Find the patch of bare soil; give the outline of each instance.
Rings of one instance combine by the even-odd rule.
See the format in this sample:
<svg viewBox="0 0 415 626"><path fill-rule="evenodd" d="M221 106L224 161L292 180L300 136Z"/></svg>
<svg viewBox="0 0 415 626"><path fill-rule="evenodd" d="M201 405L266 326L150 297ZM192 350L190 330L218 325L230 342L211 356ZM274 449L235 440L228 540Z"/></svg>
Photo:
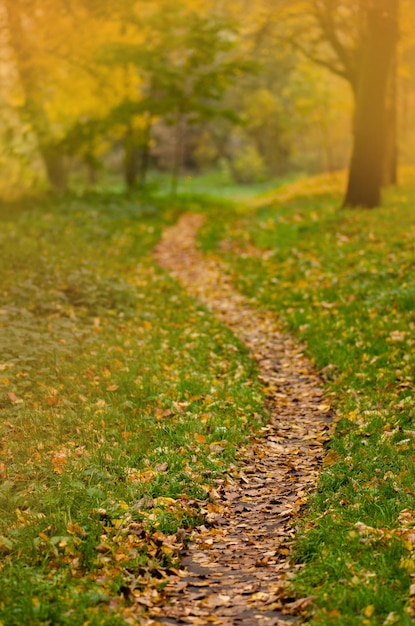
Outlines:
<svg viewBox="0 0 415 626"><path fill-rule="evenodd" d="M328 439L330 427L330 407L325 398L320 380L302 349L292 337L279 329L278 320L274 314L259 311L246 297L237 292L218 261L213 258L205 258L196 248L196 235L204 219L202 215L185 214L174 227L167 229L162 240L154 252L157 261L194 296L202 302L248 346L259 367L260 375L268 397L269 424L263 429L263 436L253 438L250 446L244 452L240 469L221 481L213 492L214 502L209 507L206 523L194 533L191 543L182 555L182 576L172 579L168 589L170 604L153 610L152 618L161 624L276 626L302 623L312 598L291 598L288 590L289 582L299 565L293 565L289 557L300 510L315 487L323 455L323 443Z"/></svg>

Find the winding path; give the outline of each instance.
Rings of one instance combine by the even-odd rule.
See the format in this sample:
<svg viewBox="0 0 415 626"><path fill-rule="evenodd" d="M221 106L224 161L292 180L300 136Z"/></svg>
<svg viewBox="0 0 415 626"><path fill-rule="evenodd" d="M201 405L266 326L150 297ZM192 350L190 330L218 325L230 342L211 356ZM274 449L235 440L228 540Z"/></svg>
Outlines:
<svg viewBox="0 0 415 626"><path fill-rule="evenodd" d="M298 344L287 334L280 331L276 315L259 311L249 300L234 289L230 280L217 260L204 257L196 248L196 234L205 218L198 214L184 214L176 225L166 230L154 253L156 260L195 297L202 302L248 346L259 367L260 375L268 396L269 423L263 430L263 437L253 439L244 456L240 472L224 479L215 492L215 501L208 516L208 526L198 529L183 556L182 566L187 572L185 576L173 579L169 587L170 605L153 611L152 618L159 624L181 624L237 626L276 626L299 623L310 602L307 598L294 599L289 597L287 588L295 567L290 560L290 551L299 511L315 487L323 454L323 443L327 440L330 427L330 408L325 399L320 380Z"/></svg>

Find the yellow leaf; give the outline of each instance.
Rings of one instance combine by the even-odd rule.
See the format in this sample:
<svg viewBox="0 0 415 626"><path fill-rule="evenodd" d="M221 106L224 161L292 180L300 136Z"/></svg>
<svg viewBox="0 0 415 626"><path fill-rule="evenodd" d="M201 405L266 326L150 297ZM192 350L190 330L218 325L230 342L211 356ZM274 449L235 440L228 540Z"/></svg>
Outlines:
<svg viewBox="0 0 415 626"><path fill-rule="evenodd" d="M323 460L323 465L327 467L328 466L334 465L339 458L340 456L337 451L333 450L330 450L327 454Z"/></svg>
<svg viewBox="0 0 415 626"><path fill-rule="evenodd" d="M364 615L369 618L370 617L374 614L375 610L375 609L374 605L368 605L364 610Z"/></svg>
<svg viewBox="0 0 415 626"><path fill-rule="evenodd" d="M157 506L166 506L173 505L177 502L175 500L169 497L159 497L154 500L154 504Z"/></svg>
<svg viewBox="0 0 415 626"><path fill-rule="evenodd" d="M133 470L128 473L128 481L135 482L148 483L158 474L153 470L147 470L141 471L137 470Z"/></svg>
<svg viewBox="0 0 415 626"><path fill-rule="evenodd" d="M53 471L57 474L62 474L64 468L67 463L67 457L65 452L59 452L54 454L52 458Z"/></svg>
<svg viewBox="0 0 415 626"><path fill-rule="evenodd" d="M414 544L413 543L411 540L405 540L404 543L405 548L410 552L412 552L414 548Z"/></svg>
<svg viewBox="0 0 415 626"><path fill-rule="evenodd" d="M77 523L75 522L69 522L67 526L67 531L70 535L71 534L79 536L82 536L84 532L83 528Z"/></svg>
<svg viewBox="0 0 415 626"><path fill-rule="evenodd" d="M413 559L401 559L400 563L400 567L410 573L415 573L415 560Z"/></svg>
<svg viewBox="0 0 415 626"><path fill-rule="evenodd" d="M119 386L116 384L113 384L109 385L106 389L107 391L112 392L118 390Z"/></svg>
<svg viewBox="0 0 415 626"><path fill-rule="evenodd" d="M123 519L112 519L111 521L114 527L118 530L121 528L122 528L124 521Z"/></svg>
<svg viewBox="0 0 415 626"><path fill-rule="evenodd" d="M331 410L331 405L326 403L322 403L324 404L320 404L317 406L318 410L319 410L323 412L327 412Z"/></svg>

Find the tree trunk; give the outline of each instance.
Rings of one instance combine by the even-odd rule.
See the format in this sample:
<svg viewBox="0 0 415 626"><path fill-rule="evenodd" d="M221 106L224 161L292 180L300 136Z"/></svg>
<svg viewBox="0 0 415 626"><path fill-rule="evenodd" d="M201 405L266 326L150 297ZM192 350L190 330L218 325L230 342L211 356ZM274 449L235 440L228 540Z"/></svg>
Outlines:
<svg viewBox="0 0 415 626"><path fill-rule="evenodd" d="M384 165L386 161L387 139L387 91L396 51L398 36L397 14L398 0L378 0L368 10L368 28L357 90L355 118L354 123L354 144L349 173L348 186L343 206L372 208L380 204L382 186L384 178Z"/></svg>
<svg viewBox="0 0 415 626"><path fill-rule="evenodd" d="M398 163L398 122L397 99L397 59L395 54L392 66L388 88L386 106L386 138L385 157L383 175L383 186L387 186L396 185L398 181L397 169Z"/></svg>
<svg viewBox="0 0 415 626"><path fill-rule="evenodd" d="M183 153L183 140L184 130L183 128L184 120L182 112L179 110L176 117L173 160L172 164L171 181L171 194L174 198L177 193L179 177L182 169Z"/></svg>
<svg viewBox="0 0 415 626"><path fill-rule="evenodd" d="M56 146L50 143L45 145L39 145L39 150L43 160L49 184L53 190L60 192L67 191L68 183L67 173L63 156L60 149Z"/></svg>
<svg viewBox="0 0 415 626"><path fill-rule="evenodd" d="M125 182L129 190L133 189L135 187L139 170L139 153L135 139L135 134L133 128L129 126L126 133L124 143L124 176Z"/></svg>
<svg viewBox="0 0 415 626"><path fill-rule="evenodd" d="M150 159L150 146L151 138L152 120L151 116L148 116L145 127L143 131L142 144L141 156L140 171L140 185L143 189L145 187L149 165Z"/></svg>

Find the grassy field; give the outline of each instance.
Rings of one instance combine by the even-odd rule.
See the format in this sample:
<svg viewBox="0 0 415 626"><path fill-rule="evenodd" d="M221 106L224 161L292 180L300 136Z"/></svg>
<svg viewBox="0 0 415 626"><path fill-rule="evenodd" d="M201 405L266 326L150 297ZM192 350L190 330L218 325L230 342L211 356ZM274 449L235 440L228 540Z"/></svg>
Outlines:
<svg viewBox="0 0 415 626"><path fill-rule="evenodd" d="M414 380L415 352L415 188L409 184L387 194L383 208L372 210L340 210L340 183L335 179L323 178L309 183L300 183L260 199L221 226L213 223L205 227L201 240L204 250L215 251L225 259L239 287L265 307L278 313L286 326L307 343L309 353L324 376L338 421L335 437L331 443L317 494L312 500L296 549L297 562L305 564L295 583L298 593L316 598L316 610L311 620L312 625L409 625L415 620L415 409Z"/></svg>
<svg viewBox="0 0 415 626"><path fill-rule="evenodd" d="M199 522L215 479L229 470L252 429L264 421L263 400L247 350L205 310L189 298L153 261L150 253L164 227L175 221L181 211L205 211L209 219L201 234L200 246L222 258L240 288L265 308L277 312L285 325L303 341L325 380L338 421L316 496L312 497L294 555L302 566L295 582L298 594L315 598L312 626L383 626L412 624L415 618L415 399L414 395L415 289L415 189L409 184L387 194L384 208L368 211L340 211L341 183L335 176L285 185L252 200L246 191L241 205L190 196L150 201L102 194L1 206L0 345L0 622L1 626L43 625L96 626L133 624L149 604L160 602L166 572L175 567L184 530Z"/></svg>
<svg viewBox="0 0 415 626"><path fill-rule="evenodd" d="M252 427L263 419L261 394L246 349L202 308L197 306L153 262L150 252L164 226L175 220L180 210L163 203L143 204L131 199L91 196L83 200L67 198L63 200L2 207L0 299L0 478L0 623L4 626L49 624L94 625L134 623L149 603L158 603L168 569L174 567L182 531L201 521L200 513L216 477L229 467ZM182 201L181 209L197 210L199 206Z"/></svg>
<svg viewBox="0 0 415 626"><path fill-rule="evenodd" d="M229 171L214 170L203 174L183 175L179 178L177 185L177 192L181 199L196 195L203 200L216 199L221 205L223 200L234 201L243 201L250 200L266 192L272 192L280 186L297 180L306 179L306 174L296 173L288 174L284 177L255 183L240 185L234 179ZM164 198L171 196L172 186L171 175L167 173L162 173L155 171L149 171L145 192L150 196ZM125 194L125 184L118 177L113 179L104 177L99 186L107 191L111 191L115 194L121 195ZM73 181L80 192L85 191L85 186ZM212 202L207 205L213 208Z"/></svg>

